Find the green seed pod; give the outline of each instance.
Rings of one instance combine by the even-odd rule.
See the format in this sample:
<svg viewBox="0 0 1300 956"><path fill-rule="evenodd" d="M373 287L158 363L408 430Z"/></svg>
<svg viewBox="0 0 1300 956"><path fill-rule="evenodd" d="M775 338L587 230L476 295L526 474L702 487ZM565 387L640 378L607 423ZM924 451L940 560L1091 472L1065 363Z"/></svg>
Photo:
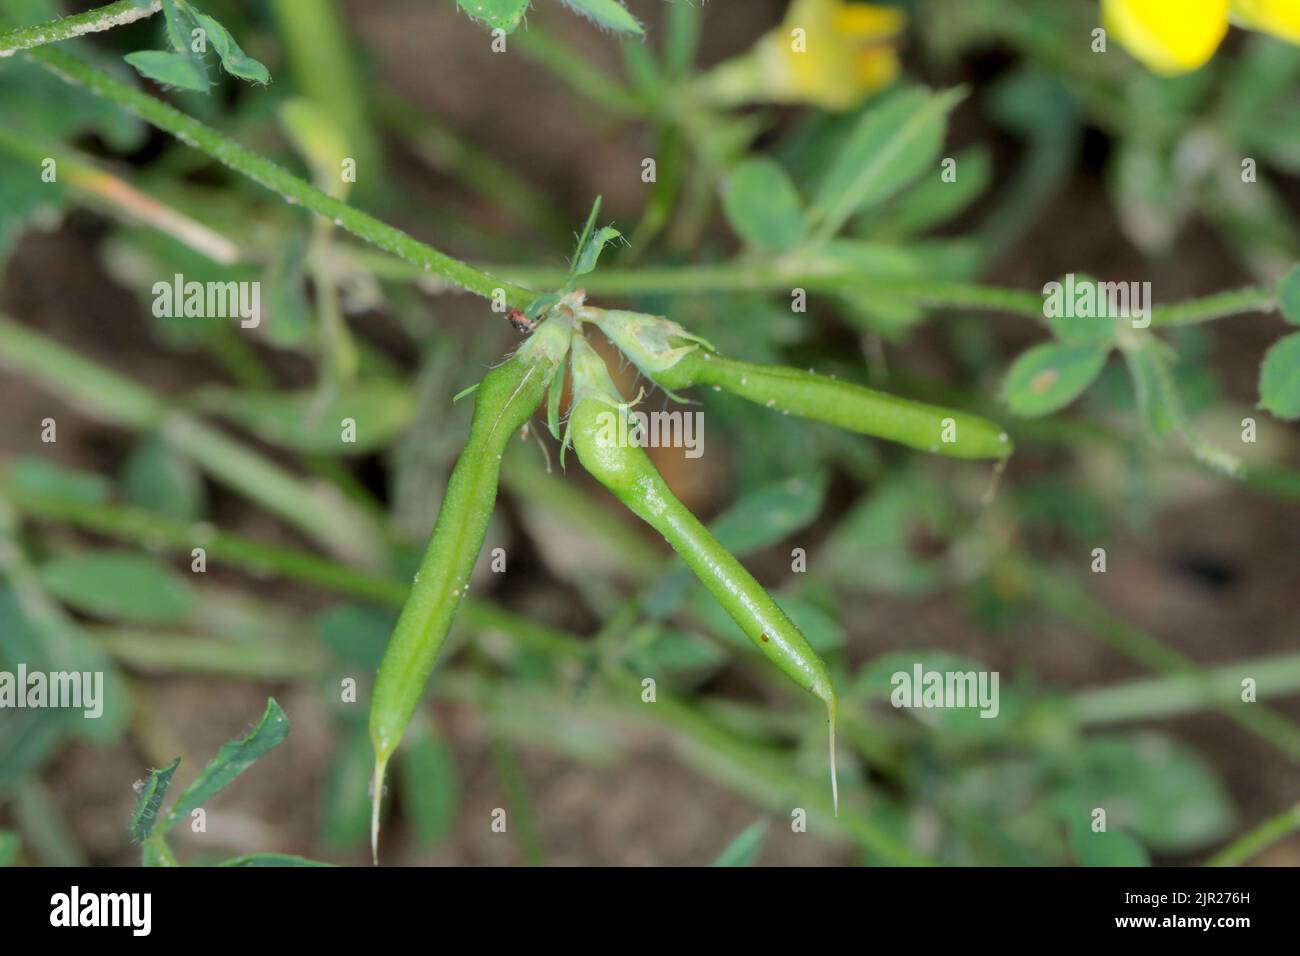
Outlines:
<svg viewBox="0 0 1300 956"><path fill-rule="evenodd" d="M1013 447L1008 435L996 424L968 413L895 397L860 386L789 367L759 365L719 356L702 340L685 332L679 325L664 318L633 313L583 309L579 317L593 322L650 378L671 395L676 390L711 385L777 411L806 418L925 451L965 459L1007 458Z"/></svg>
<svg viewBox="0 0 1300 956"><path fill-rule="evenodd" d="M512 357L486 375L478 388L469 437L448 482L429 544L378 670L372 694L369 729L375 757L372 829L372 843L377 843L378 817L385 766L397 747L420 700L462 598L483 542L497 493L501 459L510 439L537 411L554 370L563 363L572 332L570 323L553 321L543 324Z"/></svg>
<svg viewBox="0 0 1300 956"><path fill-rule="evenodd" d="M573 399L569 425L575 451L584 467L635 514L658 531L758 649L790 678L824 702L830 726L832 781L834 789L834 734L837 700L827 667L791 620L742 565L673 494L645 452L635 445L619 443L617 436L628 431L619 427L618 417L627 415L627 406L611 380L604 362L581 337L574 337L572 353Z"/></svg>

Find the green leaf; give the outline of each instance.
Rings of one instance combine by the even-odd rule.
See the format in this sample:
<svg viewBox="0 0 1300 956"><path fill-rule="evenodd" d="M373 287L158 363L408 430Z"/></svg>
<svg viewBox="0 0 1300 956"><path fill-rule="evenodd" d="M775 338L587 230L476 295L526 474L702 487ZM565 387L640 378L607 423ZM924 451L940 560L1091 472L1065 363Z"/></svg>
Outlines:
<svg viewBox="0 0 1300 956"><path fill-rule="evenodd" d="M566 6L604 28L618 32L642 35L644 30L641 24L616 0L561 0Z"/></svg>
<svg viewBox="0 0 1300 956"><path fill-rule="evenodd" d="M1279 304L1281 312L1286 321L1296 325L1300 325L1300 263L1291 268L1279 282L1278 293Z"/></svg>
<svg viewBox="0 0 1300 956"><path fill-rule="evenodd" d="M1044 344L1030 349L1019 357L1010 368L1003 382L1002 397L1015 414L1028 417L1041 416L1062 408L1079 396L1097 377L1105 363L1109 350L1103 346Z"/></svg>
<svg viewBox="0 0 1300 956"><path fill-rule="evenodd" d="M1093 831L1088 816L1077 814L1072 817L1068 832L1068 841L1072 854L1079 865L1087 867L1145 867L1150 865L1150 859L1144 845L1131 834L1122 830Z"/></svg>
<svg viewBox="0 0 1300 956"><path fill-rule="evenodd" d="M699 7L691 0L678 0L668 5L665 16L664 33L664 70L670 77L679 78L686 76L695 60L699 45L701 26L701 13Z"/></svg>
<svg viewBox="0 0 1300 956"><path fill-rule="evenodd" d="M217 755L178 799L163 822L163 834L179 819L188 818L191 813L219 793L263 755L283 742L290 730L287 717L274 698L268 698L266 710L256 726L245 737L224 743Z"/></svg>
<svg viewBox="0 0 1300 956"><path fill-rule="evenodd" d="M166 767L151 770L140 792L140 796L129 823L129 829L134 840L139 843L143 843L151 837L171 780L182 759L178 757Z"/></svg>
<svg viewBox="0 0 1300 956"><path fill-rule="evenodd" d="M22 456L10 462L4 471L4 484L7 491L13 495L94 505L106 502L110 496L111 486L107 479L97 473L67 468L34 456Z"/></svg>
<svg viewBox="0 0 1300 956"><path fill-rule="evenodd" d="M373 671L377 669L396 621L396 615L391 612L357 604L340 604L321 613L314 621L314 629L317 637L334 655L340 662Z"/></svg>
<svg viewBox="0 0 1300 956"><path fill-rule="evenodd" d="M1048 310L1047 321L1055 337L1061 342L1072 345L1095 344L1108 344L1115 339L1117 318L1109 314L1112 310L1108 306L1102 309L1099 303L1108 302L1106 290L1101 288L1097 280L1087 275L1075 275L1058 283L1061 287L1061 308ZM1091 297L1091 302L1099 304L1097 308L1074 308L1070 304L1079 301L1079 295ZM1067 291L1074 295L1066 299Z"/></svg>
<svg viewBox="0 0 1300 956"><path fill-rule="evenodd" d="M821 511L828 480L824 472L808 476L789 478L763 486L747 493L709 524L709 530L722 545L739 558L781 541L812 523Z"/></svg>
<svg viewBox="0 0 1300 956"><path fill-rule="evenodd" d="M1152 437L1158 438L1169 434L1181 412L1169 404L1166 379L1170 372L1163 364L1165 360L1157 348L1125 348L1122 353L1130 375L1137 409L1146 431Z"/></svg>
<svg viewBox="0 0 1300 956"><path fill-rule="evenodd" d="M457 780L454 756L447 744L423 721L416 721L399 753L399 777L403 805L408 823L414 830L421 845L427 850L439 846L452 830L457 814Z"/></svg>
<svg viewBox="0 0 1300 956"><path fill-rule="evenodd" d="M881 215L879 221L871 223L867 231L874 236L905 236L922 232L949 221L961 213L983 194L991 178L992 164L989 149L981 146L965 150L955 157L954 177L951 182L944 178L942 167L930 172L920 182L898 198L889 210Z"/></svg>
<svg viewBox="0 0 1300 956"><path fill-rule="evenodd" d="M199 472L189 460L173 453L158 435L142 437L126 461L122 480L125 496L133 505L182 521L196 521L203 512L205 501L205 489Z"/></svg>
<svg viewBox="0 0 1300 956"><path fill-rule="evenodd" d="M774 251L788 250L798 244L804 233L804 212L801 200L791 179L782 167L771 159L757 158L744 161L732 172L726 184L723 199L726 216L733 229L747 244Z"/></svg>
<svg viewBox="0 0 1300 956"><path fill-rule="evenodd" d="M1259 383L1260 407L1285 420L1294 420L1300 417L1300 331L1282 338L1269 349L1261 366Z"/></svg>
<svg viewBox="0 0 1300 956"><path fill-rule="evenodd" d="M615 228L608 226L598 230L578 252L571 272L570 283L576 278L594 271L605 246L621 238L621 233Z"/></svg>
<svg viewBox="0 0 1300 956"><path fill-rule="evenodd" d="M908 88L889 97L885 102L863 114L853 132L835 160L819 190L810 212L810 220L821 239L835 235L851 216L888 199L933 167L946 136L947 115L964 96L964 92L957 90L934 94L922 88Z"/></svg>
<svg viewBox="0 0 1300 956"><path fill-rule="evenodd" d="M145 77L168 87L206 93L210 85L208 79L189 57L174 52L146 50L132 53L124 57L125 61Z"/></svg>
<svg viewBox="0 0 1300 956"><path fill-rule="evenodd" d="M537 319L561 301L563 297L561 293L554 292L544 294L533 300L525 309L525 315L530 319Z"/></svg>
<svg viewBox="0 0 1300 956"><path fill-rule="evenodd" d="M529 6L531 0L456 0L460 9L474 19L484 23L492 29L500 29L509 34L517 28Z"/></svg>
<svg viewBox="0 0 1300 956"><path fill-rule="evenodd" d="M763 846L769 825L767 821L757 821L738 834L713 862L713 867L746 867L755 865Z"/></svg>
<svg viewBox="0 0 1300 956"><path fill-rule="evenodd" d="M318 186L338 198L344 199L349 189L341 174L342 164L352 153L344 131L337 117L324 106L309 98L299 97L288 100L281 105L279 112L280 121L297 151L306 161L312 172L313 179Z"/></svg>
<svg viewBox="0 0 1300 956"><path fill-rule="evenodd" d="M368 790L372 767L372 752L364 720L350 720L329 760L322 789L321 840L328 847L342 849L365 844L369 833L371 809Z"/></svg>
<svg viewBox="0 0 1300 956"><path fill-rule="evenodd" d="M89 552L55 559L39 566L40 580L48 592L65 604L85 613L104 618L146 622L170 622L186 618L195 606L195 595L189 583L161 561L145 555L125 552Z"/></svg>
<svg viewBox="0 0 1300 956"><path fill-rule="evenodd" d="M1189 748L1167 736L1154 733L1094 737L1086 741L1076 769L1075 790L1087 808L1099 807L1107 810L1107 828L1128 830L1157 853L1186 853L1201 850L1230 833L1235 815L1227 792L1201 757Z"/></svg>
<svg viewBox="0 0 1300 956"><path fill-rule="evenodd" d="M256 853L225 860L216 865L223 867L330 867L334 865L326 862L317 861L296 855L275 853Z"/></svg>
<svg viewBox="0 0 1300 956"><path fill-rule="evenodd" d="M12 866L16 859L21 846L20 840L16 834L7 830L0 830L0 868Z"/></svg>
<svg viewBox="0 0 1300 956"><path fill-rule="evenodd" d="M196 13L195 18L221 59L223 68L232 75L244 80L264 85L270 82L270 72L262 63L246 55L226 29L218 21L207 15Z"/></svg>
<svg viewBox="0 0 1300 956"><path fill-rule="evenodd" d="M27 227L29 222L39 215L59 209L67 195L62 182L46 183L42 181L40 166L0 151L0 264L4 261L11 247ZM0 149L12 134L6 130L0 129ZM4 87L0 87L0 97L8 95Z"/></svg>
<svg viewBox="0 0 1300 956"><path fill-rule="evenodd" d="M410 389L395 380L374 379L356 382L322 397L320 391L268 392L222 389L204 389L197 394L197 401L201 408L241 425L265 441L292 450L310 454L355 455L386 447L407 428L415 411L414 397ZM355 423L355 442L343 440L345 418Z"/></svg>

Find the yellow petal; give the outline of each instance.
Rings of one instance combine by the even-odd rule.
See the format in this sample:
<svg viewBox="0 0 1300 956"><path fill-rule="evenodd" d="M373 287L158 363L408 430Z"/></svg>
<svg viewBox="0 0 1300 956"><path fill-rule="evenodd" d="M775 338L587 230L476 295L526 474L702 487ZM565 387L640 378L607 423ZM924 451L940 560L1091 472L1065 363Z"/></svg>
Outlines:
<svg viewBox="0 0 1300 956"><path fill-rule="evenodd" d="M855 4L841 7L835 14L836 29L843 35L857 39L876 40L892 37L902 32L906 25L907 19L906 14L901 8L876 6L868 4Z"/></svg>
<svg viewBox="0 0 1300 956"><path fill-rule="evenodd" d="M1137 58L1155 72L1168 75L1187 72L1199 68L1211 58L1228 30L1229 0L1103 0L1103 15L1107 31Z"/></svg>
<svg viewBox="0 0 1300 956"><path fill-rule="evenodd" d="M1300 44L1300 0L1232 0L1232 20L1242 26L1269 33L1295 44Z"/></svg>
<svg viewBox="0 0 1300 956"><path fill-rule="evenodd" d="M857 66L857 88L864 93L874 92L890 85L900 73L899 57L893 47L881 46L864 51L859 58Z"/></svg>

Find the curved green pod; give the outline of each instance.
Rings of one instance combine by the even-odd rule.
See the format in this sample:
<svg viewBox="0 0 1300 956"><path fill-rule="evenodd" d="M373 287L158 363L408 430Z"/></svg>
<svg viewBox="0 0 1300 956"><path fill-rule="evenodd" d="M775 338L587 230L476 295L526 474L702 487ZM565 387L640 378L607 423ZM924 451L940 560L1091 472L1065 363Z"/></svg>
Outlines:
<svg viewBox="0 0 1300 956"><path fill-rule="evenodd" d="M580 336L574 338L572 356L574 394L568 427L575 451L583 467L635 514L660 533L757 648L787 676L825 703L830 727L832 779L837 798L834 770L834 733L837 699L828 669L794 623L744 567L673 494L645 452L634 444L618 442L617 436L629 433L626 427L619 429L617 416L627 416L627 407L609 376L603 361Z"/></svg>
<svg viewBox="0 0 1300 956"><path fill-rule="evenodd" d="M966 459L1005 459L1014 448L1008 435L997 424L969 413L892 396L869 388L790 367L761 365L723 357L668 319L635 313L586 309L581 317L594 323L655 383L669 392L694 386L713 386L772 409L937 454Z"/></svg>
<svg viewBox="0 0 1300 956"><path fill-rule="evenodd" d="M572 330L568 322L546 322L511 358L487 374L478 387L469 437L449 480L431 538L378 670L372 694L369 729L375 757L372 827L372 844L377 843L378 817L385 766L400 742L420 700L464 594L483 542L497 493L501 460L510 439L537 411L553 373L564 360Z"/></svg>

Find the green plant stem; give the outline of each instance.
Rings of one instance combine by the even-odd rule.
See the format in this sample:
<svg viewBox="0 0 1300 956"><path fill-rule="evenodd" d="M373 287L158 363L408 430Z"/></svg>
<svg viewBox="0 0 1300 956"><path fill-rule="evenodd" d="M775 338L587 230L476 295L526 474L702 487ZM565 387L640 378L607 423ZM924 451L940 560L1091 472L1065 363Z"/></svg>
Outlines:
<svg viewBox="0 0 1300 956"><path fill-rule="evenodd" d="M161 9L161 0L153 0L144 6L133 0L118 0L113 3L84 12L33 26L18 28L0 32L0 58L10 57L16 52L70 39L90 33L107 31L151 16Z"/></svg>
<svg viewBox="0 0 1300 956"><path fill-rule="evenodd" d="M1228 703L1217 693L1204 672L1190 659L1109 610L1062 572L1026 564L1022 569L1043 606L1074 626L1084 628L1127 657L1161 674L1181 677L1195 684L1217 711L1271 745L1295 762L1300 763L1300 727L1280 713L1259 703L1246 704L1234 696L1235 703Z"/></svg>
<svg viewBox="0 0 1300 956"><path fill-rule="evenodd" d="M1296 804L1279 814L1265 821L1212 856L1204 865L1215 867L1239 866L1255 856L1265 849L1300 829L1300 804Z"/></svg>
<svg viewBox="0 0 1300 956"><path fill-rule="evenodd" d="M137 431L161 430L171 448L192 460L215 479L246 495L334 553L362 564L375 565L381 560L383 547L380 535L364 515L331 486L304 481L227 435L184 411L174 411L168 400L107 369L101 367L37 333L0 315L0 365L37 381L95 420Z"/></svg>
<svg viewBox="0 0 1300 956"><path fill-rule="evenodd" d="M305 680L319 676L326 670L326 661L318 645L302 642L292 644L222 640L194 634L178 634L117 628L103 628L90 631L96 642L110 657L136 672L154 674L179 672L260 680Z"/></svg>
<svg viewBox="0 0 1300 956"><path fill-rule="evenodd" d="M1300 652L1243 659L1211 669L1199 676L1180 674L1131 681L1079 691L1070 697L1070 711L1076 719L1085 724L1101 724L1140 720L1155 720L1198 711L1210 706L1229 702L1240 703L1241 681L1245 676L1257 678L1259 698L1282 697L1300 692Z"/></svg>
<svg viewBox="0 0 1300 956"><path fill-rule="evenodd" d="M234 142L210 127L155 98L57 50L39 49L26 54L33 60L65 80L107 100L277 194L292 205L301 205L364 240L431 274L480 297L491 298L500 289L509 305L522 309L535 298L534 293L502 281L440 251L318 189L268 159Z"/></svg>
<svg viewBox="0 0 1300 956"><path fill-rule="evenodd" d="M1043 320L1043 296L1036 291L941 279L926 279L874 276L836 264L817 264L793 258L787 260L721 263L716 265L635 269L603 269L583 277L582 284L589 295L628 296L656 295L679 296L736 293L787 293L794 287L829 293L849 291L878 294L928 307L1005 313ZM1273 311L1277 304L1275 288L1260 285L1152 308L1151 326L1184 326L1242 314ZM537 289L561 285L567 276L562 270L500 264L483 267ZM420 278L419 272L391 259L363 253L357 257L382 278L407 281Z"/></svg>

